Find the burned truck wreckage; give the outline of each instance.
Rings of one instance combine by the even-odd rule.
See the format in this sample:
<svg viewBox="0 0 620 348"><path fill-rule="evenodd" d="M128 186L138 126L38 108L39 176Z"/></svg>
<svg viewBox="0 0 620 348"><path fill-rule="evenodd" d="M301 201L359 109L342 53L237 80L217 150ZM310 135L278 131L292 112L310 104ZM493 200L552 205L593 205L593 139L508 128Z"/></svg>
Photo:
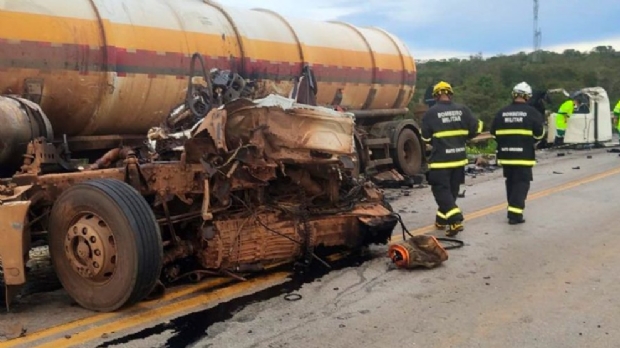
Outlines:
<svg viewBox="0 0 620 348"><path fill-rule="evenodd" d="M30 243L48 242L55 271L66 292L83 307L98 311L112 311L143 299L156 288L189 275L198 278L205 274L239 277L238 272L259 271L272 264L299 260L306 264L320 261L313 251L317 246L357 248L375 243L386 244L397 222L379 189L356 174L355 123L353 115L323 107L298 103L299 93L312 88L311 79L300 79L293 99L271 94L259 99L248 99L233 91L214 84L213 71L210 77L190 79L187 101L173 110L164 125L150 129L143 146L118 146L90 163L72 158L72 149L65 143L55 144L46 116L36 104L15 96L0 97L3 118L35 120L38 136L27 144L21 165L12 177L3 180L0 193L0 251L8 304L26 281L26 263Z"/></svg>
<svg viewBox="0 0 620 348"><path fill-rule="evenodd" d="M402 40L379 28L364 28L345 23L287 18L265 9L246 10L223 6L212 0L108 0L63 2L58 0L0 1L0 201L0 266L8 304L34 276L28 267L29 250L48 247L55 274L71 297L82 306L96 311L112 311L140 300L171 282L208 275L234 277L282 263L321 265L318 249L334 247L356 249L369 244L387 242L398 219L375 185L382 181L419 177L425 170L425 150L416 121L407 116L416 84L416 63ZM402 250L402 260L415 260Z"/></svg>

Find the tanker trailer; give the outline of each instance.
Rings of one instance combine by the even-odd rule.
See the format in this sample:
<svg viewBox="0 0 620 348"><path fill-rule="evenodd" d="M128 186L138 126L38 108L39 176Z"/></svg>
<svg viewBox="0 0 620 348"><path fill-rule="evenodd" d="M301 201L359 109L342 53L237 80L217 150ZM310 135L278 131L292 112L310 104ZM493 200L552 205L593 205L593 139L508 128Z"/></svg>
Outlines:
<svg viewBox="0 0 620 348"><path fill-rule="evenodd" d="M164 284L208 275L236 277L282 262L321 260L314 248L346 247L357 248L373 243L386 244L397 221L374 184L345 175L355 155L355 112L360 119L396 114L409 101L415 72L412 60L395 53L404 49L395 38L377 29L357 29L343 24L302 21L291 23L268 11L240 11L197 0L91 1L8 0L0 3L0 123L0 164L13 175L0 180L0 259L7 305L26 281L29 246L48 243L54 269L65 290L81 306L98 311L112 311L139 301ZM234 100L211 110L190 129L178 136L156 127L169 120L179 102L199 89L189 71L198 56L207 66L239 72L255 81L264 98ZM317 71L317 102L328 107L304 105L286 97L295 85L291 80L309 64ZM151 148L147 136L156 142L177 142L165 153ZM365 42L366 52L349 47L354 40ZM343 37L331 44L326 27ZM368 134L384 134L373 129L378 123L370 123ZM336 104L354 113L333 110ZM203 68L203 82L210 80ZM318 34L325 34L319 47Z"/></svg>
<svg viewBox="0 0 620 348"><path fill-rule="evenodd" d="M391 34L376 28L360 28L344 23L285 18L269 10L246 10L224 7L214 2L197 0L171 1L160 0L138 1L108 0L51 1L35 0L30 1L8 0L0 3L0 94L15 94L39 104L52 124L53 132L43 134L66 142L77 156L96 155L122 142L127 145L140 144L146 131L162 122L172 107L184 96L190 57L194 52L203 53L207 67L234 71L244 78L257 81L263 97L271 92L286 96L292 89L292 79L300 75L304 66L312 66L318 83L317 104L338 107L356 114L358 148L363 151L363 166L369 170L396 165L402 174L413 175L420 171L424 158L417 125L411 120L392 122L394 116L405 114L414 92L416 73L414 60L403 43ZM12 144L26 144L30 122L15 122L0 131L0 139L9 139ZM0 150L0 163L20 162L23 146L3 146Z"/></svg>

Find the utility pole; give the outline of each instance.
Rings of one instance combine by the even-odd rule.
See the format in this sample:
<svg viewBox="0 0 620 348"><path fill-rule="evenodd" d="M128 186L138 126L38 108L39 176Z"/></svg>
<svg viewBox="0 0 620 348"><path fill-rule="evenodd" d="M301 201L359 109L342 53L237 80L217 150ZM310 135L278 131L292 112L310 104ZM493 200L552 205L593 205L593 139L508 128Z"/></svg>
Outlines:
<svg viewBox="0 0 620 348"><path fill-rule="evenodd" d="M542 33L539 27L538 13L539 11L539 0L533 0L534 4L533 13L533 50L532 59L535 63L539 58L539 54L541 43Z"/></svg>

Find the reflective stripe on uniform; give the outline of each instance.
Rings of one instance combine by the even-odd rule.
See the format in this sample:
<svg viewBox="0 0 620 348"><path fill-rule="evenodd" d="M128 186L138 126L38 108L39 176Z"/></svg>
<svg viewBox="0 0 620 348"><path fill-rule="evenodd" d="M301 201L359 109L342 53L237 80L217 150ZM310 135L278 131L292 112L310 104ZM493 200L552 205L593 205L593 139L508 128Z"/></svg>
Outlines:
<svg viewBox="0 0 620 348"><path fill-rule="evenodd" d="M543 129L543 130L540 136L538 136L534 135L533 138L537 140L538 140L542 139L545 135L546 132L544 128Z"/></svg>
<svg viewBox="0 0 620 348"><path fill-rule="evenodd" d="M480 119L478 122L478 124L477 133L481 133L483 130L483 123Z"/></svg>
<svg viewBox="0 0 620 348"><path fill-rule="evenodd" d="M503 165L532 166L536 165L536 160L514 160L498 159L497 162L498 164Z"/></svg>
<svg viewBox="0 0 620 348"><path fill-rule="evenodd" d="M466 136L470 133L469 132L468 130L460 129L458 130L440 131L433 134L434 137L439 138L449 137L458 136Z"/></svg>
<svg viewBox="0 0 620 348"><path fill-rule="evenodd" d="M441 218L443 219L447 219L446 215L442 213L439 211L437 211L436 215Z"/></svg>
<svg viewBox="0 0 620 348"><path fill-rule="evenodd" d="M502 129L500 130L496 130L496 135L521 135L530 136L534 135L532 130L524 129Z"/></svg>
<svg viewBox="0 0 620 348"><path fill-rule="evenodd" d="M454 208L445 214L445 218L448 219L453 216L461 213L461 210L458 208Z"/></svg>
<svg viewBox="0 0 620 348"><path fill-rule="evenodd" d="M514 213L518 214L522 214L524 210L522 209L510 206L508 206L508 211Z"/></svg>
<svg viewBox="0 0 620 348"><path fill-rule="evenodd" d="M429 166L430 169L439 169L454 168L464 166L468 164L468 161L469 160L465 159L463 160L447 162L438 162L430 163Z"/></svg>

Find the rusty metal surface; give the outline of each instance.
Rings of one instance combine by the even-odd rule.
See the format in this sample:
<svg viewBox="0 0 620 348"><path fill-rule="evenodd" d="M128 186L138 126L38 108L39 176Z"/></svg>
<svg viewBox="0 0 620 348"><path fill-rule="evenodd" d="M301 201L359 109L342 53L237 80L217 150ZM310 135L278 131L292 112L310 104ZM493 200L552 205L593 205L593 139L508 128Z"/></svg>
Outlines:
<svg viewBox="0 0 620 348"><path fill-rule="evenodd" d="M260 262L265 265L296 259L303 255L303 231L293 216L271 211L265 211L252 215L214 221L215 233L212 238L204 240L202 252L199 256L203 267L210 269L231 268L241 265L254 264ZM357 247L362 237L362 227L365 222L359 219L372 219L374 214L383 217L387 213L382 211L378 202L355 212L313 217L309 221L311 238L312 242L311 247L322 245L328 247L338 246ZM377 237L377 241L385 242L391 234L391 228L387 228L382 235Z"/></svg>
<svg viewBox="0 0 620 348"><path fill-rule="evenodd" d="M388 251L388 255L397 267L407 269L411 269L419 267L434 268L445 262L449 258L448 254L436 237L423 235L417 235L390 245Z"/></svg>
<svg viewBox="0 0 620 348"><path fill-rule="evenodd" d="M172 282L187 276L195 280L214 274L243 279L238 273L244 270L258 271L271 264L301 260L307 265L312 260L323 262L313 251L319 246L355 248L374 243L387 244L397 220L385 205L382 192L369 181L358 180L345 173L353 164L355 131L352 115L325 108L294 103L292 99L272 95L256 101L239 99L212 111L189 130L174 133L165 127L151 129L147 135L150 142L142 148L117 147L84 165L76 163L62 148L40 137L29 143L21 172L0 187L0 198L6 200L0 207L0 214L15 202L26 202L22 216L28 211L36 224L16 226L24 238L4 234L12 253L28 244L30 227L37 229L33 235L44 236L51 230L61 241L59 252L74 275L94 283L105 283L118 268L115 259L115 240L112 232L95 211L84 212L58 230L46 225L64 213L63 206L56 205L63 192L77 183L100 178L115 179L129 184L142 194L152 210L163 241L162 281ZM23 277L23 265L18 264L13 253L8 259ZM69 292L79 298L80 288L72 288ZM0 222L7 224L13 220L0 217Z"/></svg>
<svg viewBox="0 0 620 348"><path fill-rule="evenodd" d="M64 238L64 246L65 256L69 261L71 268L82 277L90 280L95 283L102 283L108 280L113 274L117 266L115 263L117 256L114 235L108 225L97 215L90 213L77 217L77 222L71 226L66 232L66 238Z"/></svg>
<svg viewBox="0 0 620 348"><path fill-rule="evenodd" d="M29 249L29 237L28 232L25 227L27 222L27 214L31 201L16 201L14 202L6 202L0 205L0 257L2 264L6 285L21 285L25 283L25 274L24 270L25 264L25 257Z"/></svg>
<svg viewBox="0 0 620 348"><path fill-rule="evenodd" d="M339 104L348 109L381 109L406 107L413 93L417 73L412 57L400 40L382 31L311 20L290 20L266 10L243 10L190 0L172 2L116 0L82 0L70 2L39 0L27 1L7 0L0 3L0 12L3 18L0 31L0 93L15 93L40 102L58 134L73 136L144 133L164 120L169 110L183 99L189 57L194 52L201 52L207 59L208 68L227 69L241 74L244 78L261 81L258 87L266 95L274 92L287 96L293 86L290 79L299 75L305 63L315 68L319 87L318 104L329 105L339 93Z"/></svg>
<svg viewBox="0 0 620 348"><path fill-rule="evenodd" d="M92 164L88 166L88 170L104 169L109 167L117 161L126 159L130 154L133 154L133 150L128 147L119 147L110 150Z"/></svg>
<svg viewBox="0 0 620 348"><path fill-rule="evenodd" d="M21 161L22 156L26 151L26 144L32 139L38 137L44 137L49 141L53 140L54 134L51 125L39 106L31 101L13 96L7 97L0 96L0 123L3 125L0 128L0 165L5 166L13 166Z"/></svg>
<svg viewBox="0 0 620 348"><path fill-rule="evenodd" d="M354 123L353 119L345 114L322 108L313 107L301 104L293 104L292 100L273 95L256 103L250 104L243 100L236 101L226 105L228 112L228 122L226 126L226 131L229 147L239 142L250 143L264 149L266 156L276 161L291 160L298 162L316 162L317 158L311 154L317 152L330 154L324 158L331 159L331 155L342 154L350 155L354 153L353 134Z"/></svg>

